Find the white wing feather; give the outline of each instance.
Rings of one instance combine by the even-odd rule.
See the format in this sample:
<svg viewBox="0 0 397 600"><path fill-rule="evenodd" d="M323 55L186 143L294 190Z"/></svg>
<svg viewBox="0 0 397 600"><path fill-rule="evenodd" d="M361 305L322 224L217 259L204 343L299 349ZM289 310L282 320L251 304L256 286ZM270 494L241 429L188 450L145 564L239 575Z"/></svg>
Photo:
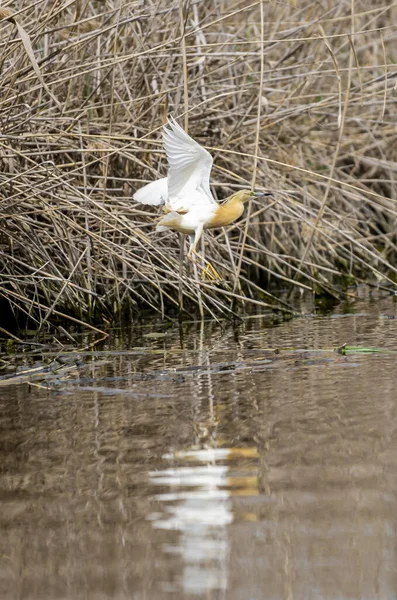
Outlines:
<svg viewBox="0 0 397 600"><path fill-rule="evenodd" d="M201 214L204 208L213 209L217 204L211 193L209 183L213 160L210 154L186 133L174 119L169 119L167 126L163 131L163 141L169 166L168 177L154 181L137 190L133 196L134 200L143 204L154 205L167 204L172 211L198 209Z"/></svg>
<svg viewBox="0 0 397 600"><path fill-rule="evenodd" d="M134 193L133 198L136 201L144 204L153 205L158 205L166 203L168 199L168 189L167 178L164 178L157 180L150 183L141 188Z"/></svg>
<svg viewBox="0 0 397 600"><path fill-rule="evenodd" d="M185 132L174 119L168 121L168 127L164 127L163 139L169 165L168 180L168 201L172 210L190 210L194 207L217 204L210 191L209 182L213 161L211 155Z"/></svg>

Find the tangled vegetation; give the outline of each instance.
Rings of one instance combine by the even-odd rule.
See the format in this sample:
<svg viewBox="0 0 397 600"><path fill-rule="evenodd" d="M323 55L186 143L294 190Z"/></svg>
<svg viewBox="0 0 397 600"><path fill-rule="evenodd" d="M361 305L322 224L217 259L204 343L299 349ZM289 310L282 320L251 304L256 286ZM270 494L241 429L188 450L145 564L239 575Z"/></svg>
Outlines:
<svg viewBox="0 0 397 600"><path fill-rule="evenodd" d="M17 316L33 319L40 328L66 319L90 325L149 309L165 314L182 306L187 314L230 314L238 301L290 311L292 307L277 298L277 288L323 290L338 298L348 285L366 280L395 290L396 274L396 199L397 131L395 122L397 89L396 6L383 0L285 2L233 0L194 1L38 0L31 3L4 0L0 9L1 45L0 74L0 207L1 296ZM156 234L153 227L157 212L131 202L134 189L167 172L160 134L167 115L173 115L214 155L213 192L220 200L241 187L251 186L273 192L272 198L252 203L238 224L206 235L206 256L223 276L222 284L198 280L188 266L181 266L178 234Z"/></svg>

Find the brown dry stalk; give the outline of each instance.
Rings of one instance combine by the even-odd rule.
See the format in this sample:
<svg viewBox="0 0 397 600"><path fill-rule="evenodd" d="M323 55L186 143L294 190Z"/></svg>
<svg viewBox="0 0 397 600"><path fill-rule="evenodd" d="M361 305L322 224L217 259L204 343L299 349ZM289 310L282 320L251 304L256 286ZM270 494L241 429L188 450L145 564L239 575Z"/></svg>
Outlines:
<svg viewBox="0 0 397 600"><path fill-rule="evenodd" d="M47 327L68 318L78 327L88 323L102 330L102 323L136 315L145 307L163 316L176 313L183 297L184 315L233 315L239 301L258 310L274 307L291 312L294 307L277 299L276 285L293 289L321 289L338 298L344 295L341 284L372 279L394 291L397 278L396 98L397 58L394 7L385 1L339 2L280 3L219 0L215 3L108 1L102 11L93 0L80 3L61 0L39 0L13 13L6 7L0 7L0 124L0 295L16 313ZM271 199L254 202L239 222L223 231L206 233L206 257L224 277L220 285L200 280L186 262L180 262L178 235L155 233L156 210L133 203L131 197L136 188L167 173L160 129L169 114L178 115L190 134L214 154L213 189L220 201L235 190L252 186L274 192Z"/></svg>

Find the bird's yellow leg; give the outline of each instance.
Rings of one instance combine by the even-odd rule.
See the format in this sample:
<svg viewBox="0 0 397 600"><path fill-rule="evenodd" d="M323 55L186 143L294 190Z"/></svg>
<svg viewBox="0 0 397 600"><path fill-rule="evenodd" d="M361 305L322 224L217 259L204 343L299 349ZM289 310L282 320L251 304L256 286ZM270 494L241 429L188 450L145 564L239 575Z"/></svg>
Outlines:
<svg viewBox="0 0 397 600"><path fill-rule="evenodd" d="M197 256L196 247L198 242L201 237L203 230L203 225L201 224L199 225L198 225L195 231L194 236L193 235L189 235L190 241L190 247L187 256L188 259L192 259L192 256L195 255Z"/></svg>
<svg viewBox="0 0 397 600"><path fill-rule="evenodd" d="M222 278L210 262L209 262L197 253L196 248L198 242L201 237L203 230L203 225L199 225L195 231L194 237L190 235L191 245L187 257L188 258L193 261L197 264L196 259L197 257L206 266L198 265L202 271L201 278L204 279L208 279L211 281L221 281Z"/></svg>
<svg viewBox="0 0 397 600"><path fill-rule="evenodd" d="M210 262L205 259L194 250L189 251L188 258L201 269L201 279L216 282L222 281L222 277L213 266ZM199 264L197 261L198 258L203 264Z"/></svg>
<svg viewBox="0 0 397 600"><path fill-rule="evenodd" d="M201 276L203 280L208 280L216 282L222 281L222 277L221 276L210 262L200 257L206 265L205 269L204 266L202 272Z"/></svg>

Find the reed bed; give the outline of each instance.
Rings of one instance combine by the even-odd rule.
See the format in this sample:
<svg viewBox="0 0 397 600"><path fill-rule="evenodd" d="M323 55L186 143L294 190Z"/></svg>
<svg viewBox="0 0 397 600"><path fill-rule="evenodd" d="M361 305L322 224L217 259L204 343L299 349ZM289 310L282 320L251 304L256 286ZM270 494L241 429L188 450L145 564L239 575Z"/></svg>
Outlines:
<svg viewBox="0 0 397 600"><path fill-rule="evenodd" d="M292 2L229 0L194 1L40 0L35 2L5 1L0 5L1 48L0 57L0 207L0 252L1 256L0 295L17 316L32 319L40 328L68 320L93 327L121 315L136 315L147 309L166 315L181 308L187 315L231 314L240 302L292 312L293 306L279 299L277 289L324 291L340 299L348 285L367 280L394 290L396 279L396 198L397 140L396 115L397 6L384 1ZM214 155L213 192L220 200L243 186L273 191L273 197L252 203L238 224L206 235L205 254L224 278L220 284L198 279L188 265L180 266L180 241L177 233L155 234L156 211L131 202L134 189L167 172L161 145L161 127L169 114L174 116Z"/></svg>

